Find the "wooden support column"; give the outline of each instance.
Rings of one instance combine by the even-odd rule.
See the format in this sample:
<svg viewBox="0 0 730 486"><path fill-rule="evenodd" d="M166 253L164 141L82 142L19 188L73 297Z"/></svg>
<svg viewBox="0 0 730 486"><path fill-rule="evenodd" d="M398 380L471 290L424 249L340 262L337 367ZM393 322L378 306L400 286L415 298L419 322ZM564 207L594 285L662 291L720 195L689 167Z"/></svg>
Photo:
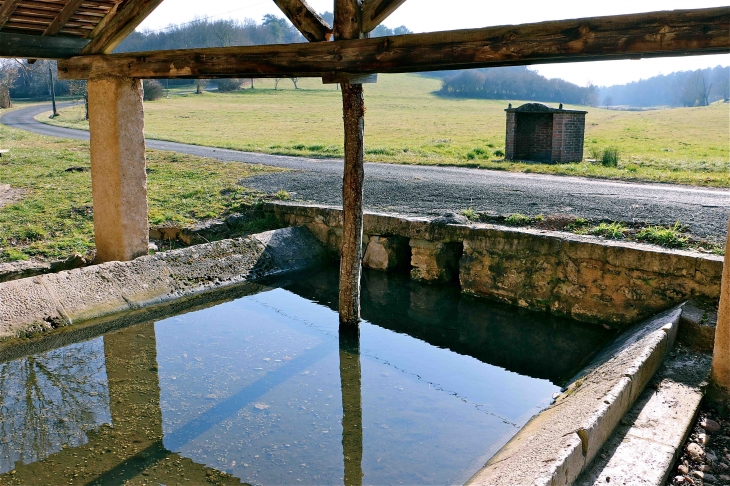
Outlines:
<svg viewBox="0 0 730 486"><path fill-rule="evenodd" d="M363 221L364 142L364 104L362 84L341 83L343 104L344 136L344 168L342 196L343 202L343 235L341 253L339 303L340 326L357 326L360 320L360 286L362 251ZM336 0L334 12L335 22L334 28L335 40L355 39L360 37L360 3L356 0Z"/></svg>
<svg viewBox="0 0 730 486"><path fill-rule="evenodd" d="M148 253L148 232L144 119L141 80L128 78L89 79L88 90L92 187L96 252L96 262L130 260Z"/></svg>
<svg viewBox="0 0 730 486"><path fill-rule="evenodd" d="M730 399L730 227L725 250L725 256L719 308L715 337L714 350L711 377L716 388L721 392L725 399Z"/></svg>

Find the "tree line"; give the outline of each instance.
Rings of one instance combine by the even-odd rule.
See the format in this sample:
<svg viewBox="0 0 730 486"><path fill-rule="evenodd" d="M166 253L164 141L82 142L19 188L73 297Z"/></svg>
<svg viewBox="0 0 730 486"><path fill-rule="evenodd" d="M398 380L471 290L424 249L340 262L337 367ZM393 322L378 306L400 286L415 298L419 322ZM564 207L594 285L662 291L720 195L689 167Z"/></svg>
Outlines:
<svg viewBox="0 0 730 486"><path fill-rule="evenodd" d="M599 88L603 106L625 106L642 107L665 106L680 107L705 106L717 100L730 101L730 67L715 66L717 67L691 71L680 71L665 75L660 75L627 84Z"/></svg>
<svg viewBox="0 0 730 486"><path fill-rule="evenodd" d="M442 78L442 89L437 93L443 96L474 98L554 102L595 106L599 103L598 87L591 83L585 88L561 79L549 79L524 66L502 67L455 71L435 75Z"/></svg>

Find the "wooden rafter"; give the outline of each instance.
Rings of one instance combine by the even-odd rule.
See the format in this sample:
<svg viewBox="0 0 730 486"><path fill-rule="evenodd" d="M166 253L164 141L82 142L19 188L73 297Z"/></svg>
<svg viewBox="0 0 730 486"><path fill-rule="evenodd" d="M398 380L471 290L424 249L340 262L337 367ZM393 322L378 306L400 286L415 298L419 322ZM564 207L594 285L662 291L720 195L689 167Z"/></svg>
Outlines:
<svg viewBox="0 0 730 486"><path fill-rule="evenodd" d="M359 38L361 32L360 23L361 12L359 0L335 0L334 9L334 25L333 27L335 40L351 39L355 39Z"/></svg>
<svg viewBox="0 0 730 486"><path fill-rule="evenodd" d="M79 56L59 63L59 76L64 79L86 78L100 76L118 76L148 78L296 77L318 77L331 72L358 74L411 72L532 64L730 53L730 6L707 9L684 10L558 21L521 25L365 39L346 40L323 43L254 46L161 51L101 56Z"/></svg>
<svg viewBox="0 0 730 486"><path fill-rule="evenodd" d="M110 15L105 26L96 32L91 42L83 49L82 54L108 54L148 16L163 0L128 0L127 3L120 7L116 13Z"/></svg>
<svg viewBox="0 0 730 486"><path fill-rule="evenodd" d="M276 4L299 31L309 42L315 42L328 41L332 33L332 28L307 4L305 0L273 0Z"/></svg>
<svg viewBox="0 0 730 486"><path fill-rule="evenodd" d="M2 28L9 19L21 1L22 0L3 0L2 6L0 6L0 28Z"/></svg>
<svg viewBox="0 0 730 486"><path fill-rule="evenodd" d="M81 6L84 0L70 0L63 8L46 29L42 35L52 36L58 33L62 29Z"/></svg>
<svg viewBox="0 0 730 486"><path fill-rule="evenodd" d="M362 4L361 8L362 12L361 29L363 33L368 33L377 27L401 5L407 0L365 0Z"/></svg>

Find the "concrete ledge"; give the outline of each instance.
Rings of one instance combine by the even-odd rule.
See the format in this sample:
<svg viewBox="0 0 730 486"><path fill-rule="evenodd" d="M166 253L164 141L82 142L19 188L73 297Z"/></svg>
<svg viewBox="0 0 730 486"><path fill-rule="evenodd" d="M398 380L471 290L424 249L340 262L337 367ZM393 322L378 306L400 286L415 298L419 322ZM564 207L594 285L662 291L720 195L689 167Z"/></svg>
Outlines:
<svg viewBox="0 0 730 486"><path fill-rule="evenodd" d="M58 273L0 283L0 340L28 336L62 327L200 294L213 290L238 284L257 278L283 272L303 269L324 262L325 253L319 241L305 228L287 228L233 240L226 240L139 258L128 262L112 262Z"/></svg>
<svg viewBox="0 0 730 486"><path fill-rule="evenodd" d="M597 455L623 416L630 408L660 365L666 353L674 344L681 308L677 307L642 323L629 330L594 360L585 373L578 377L556 401L553 405L530 420L467 484L496 486L501 485L510 486L561 485L572 484Z"/></svg>
<svg viewBox="0 0 730 486"><path fill-rule="evenodd" d="M427 243L460 245L463 249L458 271L462 291L509 304L563 316L581 321L621 327L637 322L691 298L719 300L723 258L690 251L671 250L651 245L601 239L597 237L525 228L508 227L486 224L450 224L441 219L417 218L388 214L366 213L364 217L365 243L376 237L396 236L410 239L413 247L424 247ZM286 226L307 226L332 254L338 254L342 228L341 210L333 207L282 203L267 203L262 209ZM439 276L443 269L434 252L427 254L416 252L416 262L423 268L435 267Z"/></svg>
<svg viewBox="0 0 730 486"><path fill-rule="evenodd" d="M712 353L714 348L715 334L716 326L718 317L717 312L717 306L690 301L684 305L680 323L678 338L680 342L698 351L703 352Z"/></svg>
<svg viewBox="0 0 730 486"><path fill-rule="evenodd" d="M610 484L626 484L648 486L663 486L666 481L686 439L690 432L704 394L704 389L710 369L711 359L709 355L694 356L681 354L666 361L633 407L622 420L614 433L589 468L575 484L581 486L594 486Z"/></svg>

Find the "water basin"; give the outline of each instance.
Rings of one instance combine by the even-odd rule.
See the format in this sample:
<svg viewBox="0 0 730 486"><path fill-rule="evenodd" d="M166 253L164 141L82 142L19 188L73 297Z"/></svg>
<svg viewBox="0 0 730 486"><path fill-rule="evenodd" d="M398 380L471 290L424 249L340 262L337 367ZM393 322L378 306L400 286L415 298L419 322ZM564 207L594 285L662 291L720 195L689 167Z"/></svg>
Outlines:
<svg viewBox="0 0 730 486"><path fill-rule="evenodd" d="M552 397L614 334L601 328L500 305L460 294L456 287L419 284L403 276L366 271L363 277L362 322L359 333L338 333L337 300L337 270L330 268L268 280L260 292L207 308L139 324L84 341L0 364L0 483L21 484L231 484L451 484L466 481L535 414L551 403Z"/></svg>

